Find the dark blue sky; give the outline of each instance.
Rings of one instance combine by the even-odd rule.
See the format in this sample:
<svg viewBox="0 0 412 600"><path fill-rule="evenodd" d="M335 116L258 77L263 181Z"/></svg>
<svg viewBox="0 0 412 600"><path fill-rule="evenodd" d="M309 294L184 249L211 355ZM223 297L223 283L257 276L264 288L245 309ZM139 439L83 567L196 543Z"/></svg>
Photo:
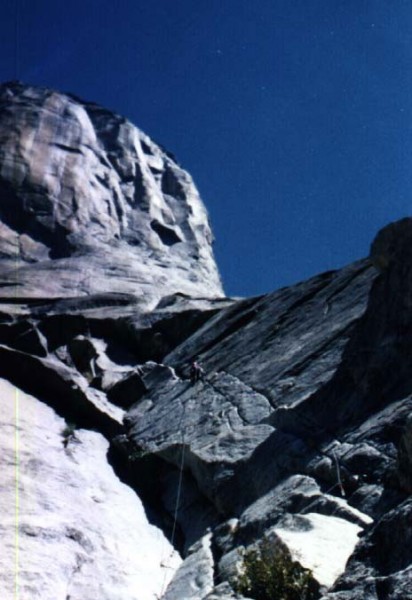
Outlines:
<svg viewBox="0 0 412 600"><path fill-rule="evenodd" d="M410 213L412 181L412 0L155 0L11 0L2 6L0 68L0 80L19 78L26 83L43 85L71 92L124 114L153 138L171 150L194 177L210 213L216 239L215 250L227 294L252 295L266 292L366 256L370 242L380 226Z"/></svg>

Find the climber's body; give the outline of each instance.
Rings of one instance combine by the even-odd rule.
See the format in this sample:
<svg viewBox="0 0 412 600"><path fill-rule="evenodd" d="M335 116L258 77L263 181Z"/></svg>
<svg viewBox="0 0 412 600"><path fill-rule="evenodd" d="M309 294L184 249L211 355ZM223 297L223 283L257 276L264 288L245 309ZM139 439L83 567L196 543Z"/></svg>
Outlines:
<svg viewBox="0 0 412 600"><path fill-rule="evenodd" d="M200 380L203 380L204 376L204 370L196 360L195 360L191 363L190 372L190 379L192 384L196 384L195 383Z"/></svg>

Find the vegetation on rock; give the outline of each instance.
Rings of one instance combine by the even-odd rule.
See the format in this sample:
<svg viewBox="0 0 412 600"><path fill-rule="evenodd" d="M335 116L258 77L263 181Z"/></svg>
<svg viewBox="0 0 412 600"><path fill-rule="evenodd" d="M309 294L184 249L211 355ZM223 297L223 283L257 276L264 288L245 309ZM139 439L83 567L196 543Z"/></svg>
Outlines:
<svg viewBox="0 0 412 600"><path fill-rule="evenodd" d="M281 550L268 540L265 540L260 546L246 551L243 559L242 570L235 585L236 591L241 594L255 600L315 600L319 597L317 584L312 575L311 571L302 567L298 562L293 561L285 551Z"/></svg>
<svg viewBox="0 0 412 600"><path fill-rule="evenodd" d="M65 427L63 429L61 433L62 437L66 439L70 438L74 436L75 436L75 432L77 428L76 424L72 423L67 423Z"/></svg>

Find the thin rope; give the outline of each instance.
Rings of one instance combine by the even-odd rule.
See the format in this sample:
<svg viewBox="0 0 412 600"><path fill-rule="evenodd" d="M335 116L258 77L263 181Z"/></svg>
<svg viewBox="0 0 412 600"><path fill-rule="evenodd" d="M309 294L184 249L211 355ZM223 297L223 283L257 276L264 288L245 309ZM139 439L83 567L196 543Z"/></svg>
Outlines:
<svg viewBox="0 0 412 600"><path fill-rule="evenodd" d="M174 543L177 527L178 517L182 487L184 467L184 463L186 446L185 441L185 434L184 427L182 427L186 409L186 404L183 404L183 408L181 414L179 422L178 430L180 430L181 436L181 443L182 449L179 467L179 475L177 491L173 519L172 533L170 542L172 546L172 550L166 560L167 561L161 560L161 566L165 569L169 569L173 568L167 564L170 560L175 552ZM161 599L166 591L167 570L166 572L165 570L161 591L159 598ZM163 556L163 549L161 554Z"/></svg>
<svg viewBox="0 0 412 600"><path fill-rule="evenodd" d="M182 487L183 472L185 452L185 446L183 438L182 441L182 447L180 467L178 486L174 515L174 521L172 530L171 541L173 547L174 542L177 524L177 518L180 504L180 500Z"/></svg>

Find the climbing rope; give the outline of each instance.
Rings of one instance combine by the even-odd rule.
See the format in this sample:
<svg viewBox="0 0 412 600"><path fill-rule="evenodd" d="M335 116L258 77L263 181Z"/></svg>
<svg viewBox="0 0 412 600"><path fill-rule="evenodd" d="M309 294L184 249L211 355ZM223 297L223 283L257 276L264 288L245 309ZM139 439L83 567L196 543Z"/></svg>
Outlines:
<svg viewBox="0 0 412 600"><path fill-rule="evenodd" d="M185 439L185 433L183 425L186 409L186 405L184 402L182 409L178 427L178 430L181 434L181 446L182 448L179 467L179 475L178 482L175 505L173 515L173 523L170 544L172 545L172 549L166 560L162 558L160 564L161 567L167 570L173 568L168 564L175 552L174 544L176 533L182 488L184 467L185 453L186 448ZM167 575L167 571L165 571L159 600L162 598L166 590ZM161 554L163 558L164 546L164 542Z"/></svg>
<svg viewBox="0 0 412 600"><path fill-rule="evenodd" d="M177 524L177 520L180 503L181 492L182 488L183 473L184 467L185 449L185 445L183 435L182 437L182 445L181 460L179 470L179 476L177 493L174 514L173 526L172 530L171 541L172 547L174 544Z"/></svg>

